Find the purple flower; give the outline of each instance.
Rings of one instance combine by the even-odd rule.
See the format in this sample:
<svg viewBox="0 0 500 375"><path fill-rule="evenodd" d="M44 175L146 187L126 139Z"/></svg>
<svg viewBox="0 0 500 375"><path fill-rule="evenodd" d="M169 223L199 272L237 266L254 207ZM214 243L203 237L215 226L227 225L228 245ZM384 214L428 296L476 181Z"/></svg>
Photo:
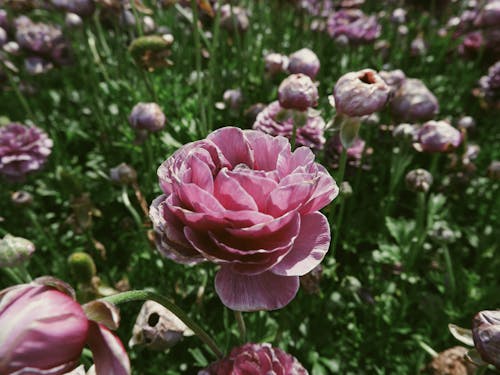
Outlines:
<svg viewBox="0 0 500 375"><path fill-rule="evenodd" d="M22 181L28 173L35 172L42 168L51 152L53 143L44 131L36 127L31 127L16 123L12 123L4 127L0 128L0 174L5 176L8 180L15 181Z"/></svg>
<svg viewBox="0 0 500 375"><path fill-rule="evenodd" d="M102 324L88 318L86 313L92 314L94 318L98 318L114 329L117 328L118 320L117 310L111 304L95 301L81 307L74 299L74 293L71 288L62 282L51 278L40 278L29 284L18 285L4 290L0 292L0 358L0 374L43 374L58 375L63 374L75 368L85 344L88 344L92 351L97 373L103 374L126 375L130 374L130 367L127 355L120 341Z"/></svg>
<svg viewBox="0 0 500 375"><path fill-rule="evenodd" d="M281 106L287 109L292 109L300 111L304 111L311 107L316 106L318 101L318 91L316 86L309 76L302 74L293 74L283 80L278 89L278 97Z"/></svg>
<svg viewBox="0 0 500 375"><path fill-rule="evenodd" d="M206 139L185 145L165 161L157 171L164 194L154 200L150 208L150 215L156 234L157 247L166 256L180 263L193 264L208 260L221 266L215 280L216 291L224 304L233 310L246 311L279 309L288 304L294 297L299 287L299 277L311 271L323 258L328 250L330 239L330 231L327 219L318 210L329 204L339 192L335 182L323 166L314 162L314 154L307 147L299 147L292 153L289 141L282 137L273 137L258 131L227 127L211 133Z"/></svg>
<svg viewBox="0 0 500 375"><path fill-rule="evenodd" d="M465 57L474 57L478 55L480 51L484 44L484 39L481 32L473 32L466 34L462 42L458 47L459 54Z"/></svg>
<svg viewBox="0 0 500 375"><path fill-rule="evenodd" d="M226 4L221 6L220 11L220 26L230 32L244 32L248 29L249 25L248 13L247 10L241 7L233 6L233 8L230 4Z"/></svg>
<svg viewBox="0 0 500 375"><path fill-rule="evenodd" d="M486 2L486 3L479 13L479 14L475 21L476 25L483 28L490 27L498 27L500 24L500 0L490 0Z"/></svg>
<svg viewBox="0 0 500 375"><path fill-rule="evenodd" d="M277 53L269 53L264 57L265 63L265 69L270 75L274 75L285 72L288 68L289 60L287 56Z"/></svg>
<svg viewBox="0 0 500 375"><path fill-rule="evenodd" d="M301 73L306 75L314 80L319 71L320 67L320 62L318 57L314 52L307 48L303 48L291 54L289 57L288 71L293 74Z"/></svg>
<svg viewBox="0 0 500 375"><path fill-rule="evenodd" d="M132 111L128 118L129 122L132 127L137 130L144 130L150 132L157 132L163 129L165 125L166 119L165 115L157 103L141 103L143 102L137 104L133 107Z"/></svg>
<svg viewBox="0 0 500 375"><path fill-rule="evenodd" d="M48 61L43 58L37 56L33 56L25 59L24 64L25 62L25 68L27 73L31 75L35 75L44 74L48 72L53 69L53 64L49 61Z"/></svg>
<svg viewBox="0 0 500 375"><path fill-rule="evenodd" d="M234 375L238 374L245 375L268 375L272 374L281 375L308 375L307 370L300 364L296 358L278 348L273 347L268 343L260 344L248 343L233 349L228 357L214 363L206 369L200 371L197 375Z"/></svg>
<svg viewBox="0 0 500 375"><path fill-rule="evenodd" d="M390 88L378 74L373 70L367 68L357 72L351 72L344 75L339 79L335 85L334 90L335 107L338 113L344 114L353 117L357 117L371 114L380 110L384 107L388 99Z"/></svg>
<svg viewBox="0 0 500 375"><path fill-rule="evenodd" d="M328 18L327 25L327 29L330 36L335 39L342 36L347 37L350 43L355 44L370 43L380 36L381 26L379 25L375 16L366 16L360 9L348 9L335 12Z"/></svg>
<svg viewBox="0 0 500 375"><path fill-rule="evenodd" d="M438 101L431 91L427 88L423 82L417 79L406 79L400 86L390 104L393 116L400 122L416 122L430 120L438 113L439 109Z"/></svg>
<svg viewBox="0 0 500 375"><path fill-rule="evenodd" d="M434 121L432 120L425 123L419 130L416 136L417 142L414 147L420 151L435 153L438 152L447 152L455 149L462 143L462 135L459 130L458 130L445 121Z"/></svg>
<svg viewBox="0 0 500 375"><path fill-rule="evenodd" d="M500 310L492 310L488 311L480 311L474 318L472 324L472 329L474 345L481 357L484 361L493 365L498 369L500 369Z"/></svg>
<svg viewBox="0 0 500 375"><path fill-rule="evenodd" d="M255 122L252 128L274 136L283 136L291 140L293 134L293 115L282 120L278 119L285 109L276 101L270 104L262 111L258 114ZM324 134L325 122L321 116L315 116L307 113L307 120L305 125L296 128L296 145L305 146L315 150L321 150L325 142Z"/></svg>
<svg viewBox="0 0 500 375"><path fill-rule="evenodd" d="M52 0L52 4L58 8L63 10L66 12L73 13L83 17L91 16L95 10L95 4L94 0Z"/></svg>
<svg viewBox="0 0 500 375"><path fill-rule="evenodd" d="M329 14L333 12L335 8L335 3L331 0L300 0L298 4L299 7L314 16L324 17L328 17Z"/></svg>
<svg viewBox="0 0 500 375"><path fill-rule="evenodd" d="M490 67L488 71L488 75L482 77L479 81L479 87L477 91L480 97L484 98L487 104L495 107L500 108L500 60Z"/></svg>
<svg viewBox="0 0 500 375"><path fill-rule="evenodd" d="M406 76L404 72L399 69L395 69L397 70L387 71L381 71L380 70L379 75L386 83L386 84L390 86L391 92L392 93L396 92L404 81L406 80Z"/></svg>

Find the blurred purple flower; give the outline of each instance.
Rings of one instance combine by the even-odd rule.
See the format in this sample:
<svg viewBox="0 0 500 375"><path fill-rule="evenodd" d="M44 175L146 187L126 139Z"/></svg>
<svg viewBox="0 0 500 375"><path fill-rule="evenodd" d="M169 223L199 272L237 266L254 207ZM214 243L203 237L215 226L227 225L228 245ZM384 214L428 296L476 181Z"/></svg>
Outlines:
<svg viewBox="0 0 500 375"><path fill-rule="evenodd" d="M420 151L435 153L452 151L460 145L462 141L462 135L459 130L458 130L445 121L434 121L432 120L425 123L418 131L416 138L415 148Z"/></svg>
<svg viewBox="0 0 500 375"><path fill-rule="evenodd" d="M303 48L291 54L289 57L288 71L293 74L301 73L306 75L314 80L318 73L320 68L320 62L318 57L314 52L307 48Z"/></svg>
<svg viewBox="0 0 500 375"><path fill-rule="evenodd" d="M88 344L92 351L97 372L103 374L130 375L130 367L127 355L120 341L103 325L88 318L84 309L89 312L95 308L90 304L97 304L104 315L111 316L106 323L116 329L118 320L117 312L107 303L94 301L83 308L74 300L74 292L68 285L52 278L40 278L29 284L19 285L0 291L0 325L3 329L0 333L0 374L44 374L57 375L64 374L76 367L84 345Z"/></svg>
<svg viewBox="0 0 500 375"><path fill-rule="evenodd" d="M8 180L15 181L22 181L28 173L35 172L42 168L51 152L53 142L44 131L36 127L31 127L16 123L12 123L4 127L0 127L0 174L5 176Z"/></svg>
<svg viewBox="0 0 500 375"><path fill-rule="evenodd" d="M340 136L338 133L328 140L325 146L326 156L330 163L334 168L338 167L339 160L342 153L343 147ZM350 146L347 150L347 160L348 164L355 167L359 167L364 153L366 144L365 141L358 137L353 141L351 148Z"/></svg>
<svg viewBox="0 0 500 375"><path fill-rule="evenodd" d="M304 10L313 16L322 17L328 17L335 9L335 3L331 0L299 0L298 4L300 8Z"/></svg>
<svg viewBox="0 0 500 375"><path fill-rule="evenodd" d="M410 54L413 56L424 56L427 52L427 45L425 41L421 35L419 35L413 40L412 41L410 47Z"/></svg>
<svg viewBox="0 0 500 375"><path fill-rule="evenodd" d="M314 154L307 147L299 147L292 153L289 141L282 137L273 137L258 131L227 127L213 132L205 139L185 145L165 161L157 171L164 194L154 200L150 208L150 215L156 234L157 247L166 256L180 263L193 264L208 260L221 266L215 280L216 291L224 304L232 309L241 311L272 310L282 308L294 298L299 286L299 277L309 272L320 263L329 248L330 230L326 217L318 211L330 203L339 193L335 182L323 166L314 162Z"/></svg>
<svg viewBox="0 0 500 375"><path fill-rule="evenodd" d="M44 74L48 72L53 69L53 64L49 61L48 61L43 58L36 56L26 57L24 63L26 71L29 75L35 75Z"/></svg>
<svg viewBox="0 0 500 375"><path fill-rule="evenodd" d="M83 17L91 16L94 12L96 7L94 0L52 0L52 4L58 8L63 10L66 12L73 13Z"/></svg>
<svg viewBox="0 0 500 375"><path fill-rule="evenodd" d="M500 108L500 61L498 61L488 69L488 75L483 76L479 81L479 87L477 91L477 95L484 99L487 105L491 106L494 108Z"/></svg>
<svg viewBox="0 0 500 375"><path fill-rule="evenodd" d="M481 9L475 21L475 25L483 28L490 27L498 27L500 24L500 0L488 0Z"/></svg>
<svg viewBox="0 0 500 375"><path fill-rule="evenodd" d="M318 91L317 87L311 79L310 77L304 74L292 74L283 80L278 89L278 97L281 106L287 109L291 109L300 111L304 111L311 107L316 106L318 101Z"/></svg>
<svg viewBox="0 0 500 375"><path fill-rule="evenodd" d="M400 86L390 104L392 114L399 122L416 122L430 120L438 113L439 107L437 99L421 80L415 79L406 79Z"/></svg>
<svg viewBox="0 0 500 375"><path fill-rule="evenodd" d="M253 375L269 375L273 374L286 375L308 375L307 370L300 364L296 358L278 348L273 347L268 343L261 344L247 343L240 347L233 348L229 356L219 361L214 363L206 369L200 371L197 375L234 375L238 374Z"/></svg>
<svg viewBox="0 0 500 375"><path fill-rule="evenodd" d="M380 36L381 26L379 25L375 16L366 16L360 9L348 9L335 12L328 18L327 25L327 29L330 36L335 39L341 36L347 37L350 43L355 44L370 43Z"/></svg>
<svg viewBox="0 0 500 375"><path fill-rule="evenodd" d="M274 136L283 136L291 140L293 134L293 115L282 120L278 117L286 109L282 108L277 100L270 104L262 111L258 114L255 122L252 128ZM317 115L315 116L308 113L306 122L304 126L297 127L296 132L296 145L305 146L314 150L318 150L322 149L325 142L324 134L325 122L321 116Z"/></svg>
<svg viewBox="0 0 500 375"><path fill-rule="evenodd" d="M464 39L458 47L459 54L467 58L472 58L476 57L479 53L484 44L484 39L481 32L477 31L476 32L472 32L465 35Z"/></svg>
<svg viewBox="0 0 500 375"><path fill-rule="evenodd" d="M288 67L289 61L288 57L284 55L277 53L269 53L264 57L265 63L265 70L272 76L286 71Z"/></svg>
<svg viewBox="0 0 500 375"><path fill-rule="evenodd" d="M165 125L166 118L162 110L159 105L153 102L147 103L140 102L134 106L128 118L130 124L133 129L138 130L144 130L150 132L157 132L163 129Z"/></svg>

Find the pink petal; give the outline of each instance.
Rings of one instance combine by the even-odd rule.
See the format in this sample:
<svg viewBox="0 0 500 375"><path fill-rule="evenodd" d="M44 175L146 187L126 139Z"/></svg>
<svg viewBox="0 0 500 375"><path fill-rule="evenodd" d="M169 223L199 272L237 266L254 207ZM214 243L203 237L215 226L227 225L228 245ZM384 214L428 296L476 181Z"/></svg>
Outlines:
<svg viewBox="0 0 500 375"><path fill-rule="evenodd" d="M120 340L104 326L91 321L87 342L92 352L97 374L129 375L131 373L129 360L126 352Z"/></svg>
<svg viewBox="0 0 500 375"><path fill-rule="evenodd" d="M337 196L339 192L339 188L333 178L326 171L323 173L319 173L319 177L312 193L308 201L301 207L300 212L304 214L310 213L321 209L331 203ZM319 167L323 168L322 166Z"/></svg>
<svg viewBox="0 0 500 375"><path fill-rule="evenodd" d="M223 304L233 310L241 311L273 310L282 308L290 302L295 296L299 287L299 277L289 277L276 275L270 272L266 272L256 275L247 276L232 271L230 266L222 266L216 276L215 283L216 291L220 298Z"/></svg>
<svg viewBox="0 0 500 375"><path fill-rule="evenodd" d="M183 184L176 192L180 199L184 204L186 208L192 211L203 213L208 212L221 212L225 210L225 209L215 197L198 186L192 183L187 184Z"/></svg>
<svg viewBox="0 0 500 375"><path fill-rule="evenodd" d="M268 198L265 212L275 217L279 217L287 212L297 209L308 200L315 186L313 181L306 180L301 182L279 187L273 191L271 193Z"/></svg>
<svg viewBox="0 0 500 375"><path fill-rule="evenodd" d="M239 183L237 179L233 178L227 173L227 169L223 168L218 174L215 180L215 197L226 209L238 211L241 210L250 210L257 211L258 208L254 200Z"/></svg>
<svg viewBox="0 0 500 375"><path fill-rule="evenodd" d="M272 272L279 275L288 276L301 276L308 273L322 261L329 248L330 240L330 228L327 218L319 212L315 212L307 215L302 216L300 233L296 240L292 249L277 265L273 267Z"/></svg>
<svg viewBox="0 0 500 375"><path fill-rule="evenodd" d="M254 163L254 158L252 150L250 148L249 143L245 137L243 132L241 129L234 127L225 127L212 132L206 139L214 143L233 167L239 164L245 164L253 169Z"/></svg>
<svg viewBox="0 0 500 375"><path fill-rule="evenodd" d="M193 155L189 160L189 164L191 168L191 182L195 184L210 194L213 194L214 187L212 171L208 165L197 157L198 156Z"/></svg>
<svg viewBox="0 0 500 375"><path fill-rule="evenodd" d="M270 136L259 131L251 131L247 130L245 135L254 153L255 163L253 169L257 170L272 171L276 169L278 160L278 156L282 153L291 153L289 140L281 136L275 137Z"/></svg>
<svg viewBox="0 0 500 375"><path fill-rule="evenodd" d="M259 175L256 173L248 174L250 173L241 173L234 171L228 171L228 175L237 180L241 186L253 199L257 205L257 209L262 212L265 208L267 198L272 191L277 188L278 185L276 181L268 177Z"/></svg>

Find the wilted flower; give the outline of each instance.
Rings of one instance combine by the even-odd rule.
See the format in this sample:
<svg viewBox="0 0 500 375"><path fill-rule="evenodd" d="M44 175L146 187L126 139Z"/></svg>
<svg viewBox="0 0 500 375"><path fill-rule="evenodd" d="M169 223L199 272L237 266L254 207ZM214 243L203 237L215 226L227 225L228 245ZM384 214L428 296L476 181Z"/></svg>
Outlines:
<svg viewBox="0 0 500 375"><path fill-rule="evenodd" d="M38 171L42 168L51 152L53 143L44 131L36 127L31 127L16 123L12 123L4 127L0 127L0 174L5 176L8 180L15 181L23 180L29 173Z"/></svg>
<svg viewBox="0 0 500 375"><path fill-rule="evenodd" d="M83 17L91 16L95 10L95 5L94 0L52 0L52 4L58 8L63 10L66 12L73 13Z"/></svg>
<svg viewBox="0 0 500 375"><path fill-rule="evenodd" d="M300 364L296 358L278 348L273 347L268 343L260 344L248 343L240 347L233 348L229 356L219 361L214 363L206 369L200 371L197 375L230 375L237 374L260 375L268 374L299 375L308 375L307 370Z"/></svg>
<svg viewBox="0 0 500 375"><path fill-rule="evenodd" d="M327 29L330 36L335 39L341 36L346 37L350 43L355 44L370 43L380 36L381 26L379 25L375 16L368 17L360 9L348 9L346 10L342 10L332 13L327 22Z"/></svg>
<svg viewBox="0 0 500 375"><path fill-rule="evenodd" d="M15 237L8 234L4 236L4 238L0 240L0 267L15 267L20 265L27 261L35 251L35 245L30 241L21 237Z"/></svg>
<svg viewBox="0 0 500 375"><path fill-rule="evenodd" d="M473 319L472 328L473 339L475 347L484 361L493 365L498 369L500 369L500 310L487 310L479 312Z"/></svg>
<svg viewBox="0 0 500 375"><path fill-rule="evenodd" d="M433 178L431 174L427 171L423 169L416 169L407 173L405 180L407 188L411 191L416 192L421 192L425 193L428 192L433 182Z"/></svg>
<svg viewBox="0 0 500 375"><path fill-rule="evenodd" d="M139 130L145 130L149 132L157 132L163 129L165 125L166 119L164 114L159 105L153 102L151 103L146 103L140 102L134 106L130 115L128 119L130 124L134 129Z"/></svg>
<svg viewBox="0 0 500 375"><path fill-rule="evenodd" d="M171 54L171 50L170 48L174 41L172 34L166 34L164 35L150 35L137 38L133 40L129 47L129 51L136 63L145 69L152 71L158 68L165 68L173 65L173 62L168 59Z"/></svg>
<svg viewBox="0 0 500 375"><path fill-rule="evenodd" d="M459 130L458 130L445 121L436 121L432 120L425 123L419 130L416 136L416 142L415 147L418 151L431 152L447 152L455 149L462 143L462 135Z"/></svg>
<svg viewBox="0 0 500 375"><path fill-rule="evenodd" d="M289 60L287 56L277 53L269 53L264 57L265 65L265 69L270 75L274 75L285 72L288 68Z"/></svg>
<svg viewBox="0 0 500 375"><path fill-rule="evenodd" d="M283 119L279 119L285 109L281 106L277 100L268 105L264 110L259 113L252 128L274 136L279 135L291 139L293 135L294 116L289 116ZM297 126L296 131L296 144L300 146L306 146L316 150L322 149L325 142L324 134L325 122L321 116L307 113L306 123L302 126Z"/></svg>
<svg viewBox="0 0 500 375"><path fill-rule="evenodd" d="M437 99L428 89L423 82L417 79L406 79L401 84L390 104L393 116L398 120L404 122L416 122L430 120L438 113L439 107Z"/></svg>
<svg viewBox="0 0 500 375"><path fill-rule="evenodd" d="M192 336L194 333L176 316L169 310L160 304L154 301L146 301L143 305L138 315L135 323L133 329L132 337L129 342L130 347L142 345L154 350L163 350L171 348L186 336Z"/></svg>
<svg viewBox="0 0 500 375"><path fill-rule="evenodd" d="M320 67L320 62L318 57L314 52L307 48L303 48L291 54L289 57L288 71L293 74L301 73L306 75L314 80L319 71Z"/></svg>
<svg viewBox="0 0 500 375"><path fill-rule="evenodd" d="M157 171L164 194L154 200L150 208L150 215L156 234L157 247L166 256L180 263L193 264L208 260L220 265L215 281L216 291L224 304L233 310L248 311L278 309L288 304L294 297L299 287L299 277L311 271L323 258L329 248L330 232L328 221L318 210L330 203L338 193L337 185L323 166L314 162L314 156L310 149L301 146L292 153L288 139L281 137L273 137L258 131L227 127L211 133L206 139L185 145L164 162Z"/></svg>
<svg viewBox="0 0 500 375"><path fill-rule="evenodd" d="M137 181L137 173L135 169L125 163L121 163L115 167L110 169L110 179L114 182L123 185L129 185Z"/></svg>
<svg viewBox="0 0 500 375"><path fill-rule="evenodd" d="M342 151L344 147L342 144L340 135L337 134L330 138L325 146L327 158L333 167L337 167ZM353 141L351 146L346 149L347 155L347 160L348 164L352 166L359 167L366 145L365 141L358 137L356 137Z"/></svg>
<svg viewBox="0 0 500 375"><path fill-rule="evenodd" d="M364 69L357 72L351 72L344 75L339 79L335 85L333 94L335 101L335 107L338 113L344 114L353 117L368 115L381 110L385 105L388 99L390 88L374 70L368 69Z"/></svg>
<svg viewBox="0 0 500 375"><path fill-rule="evenodd" d="M309 76L302 74L293 74L283 80L279 87L278 92L279 103L283 108L304 111L311 107L316 106L318 101L318 91L316 86Z"/></svg>
<svg viewBox="0 0 500 375"><path fill-rule="evenodd" d="M468 361L465 357L469 349L460 346L456 346L440 353L427 365L427 369L431 375L474 375L476 371L477 367Z"/></svg>
<svg viewBox="0 0 500 375"><path fill-rule="evenodd" d="M19 285L0 291L0 325L3 331L0 337L0 374L34 374L49 373L53 375L63 374L75 368L85 344L88 344L92 351L97 373L102 374L127 375L131 372L128 358L119 339L110 332L103 324L113 329L117 329L119 318L117 309L109 303L94 301L82 307L74 300L74 292L68 285L58 280L45 277L28 284ZM95 319L104 323L98 323Z"/></svg>
<svg viewBox="0 0 500 375"><path fill-rule="evenodd" d="M248 29L249 25L248 13L244 8L233 6L229 4L221 5L220 14L220 23L221 27L231 32L244 32Z"/></svg>

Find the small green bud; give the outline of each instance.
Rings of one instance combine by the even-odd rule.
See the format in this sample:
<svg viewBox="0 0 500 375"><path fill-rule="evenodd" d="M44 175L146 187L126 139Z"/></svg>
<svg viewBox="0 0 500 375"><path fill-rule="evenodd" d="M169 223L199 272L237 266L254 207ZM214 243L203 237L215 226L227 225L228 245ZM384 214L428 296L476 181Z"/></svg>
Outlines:
<svg viewBox="0 0 500 375"><path fill-rule="evenodd" d="M91 256L84 252L77 252L70 255L68 259L68 263L70 268L70 271L78 282L85 284L90 284L93 278L96 274L96 267L94 262Z"/></svg>

